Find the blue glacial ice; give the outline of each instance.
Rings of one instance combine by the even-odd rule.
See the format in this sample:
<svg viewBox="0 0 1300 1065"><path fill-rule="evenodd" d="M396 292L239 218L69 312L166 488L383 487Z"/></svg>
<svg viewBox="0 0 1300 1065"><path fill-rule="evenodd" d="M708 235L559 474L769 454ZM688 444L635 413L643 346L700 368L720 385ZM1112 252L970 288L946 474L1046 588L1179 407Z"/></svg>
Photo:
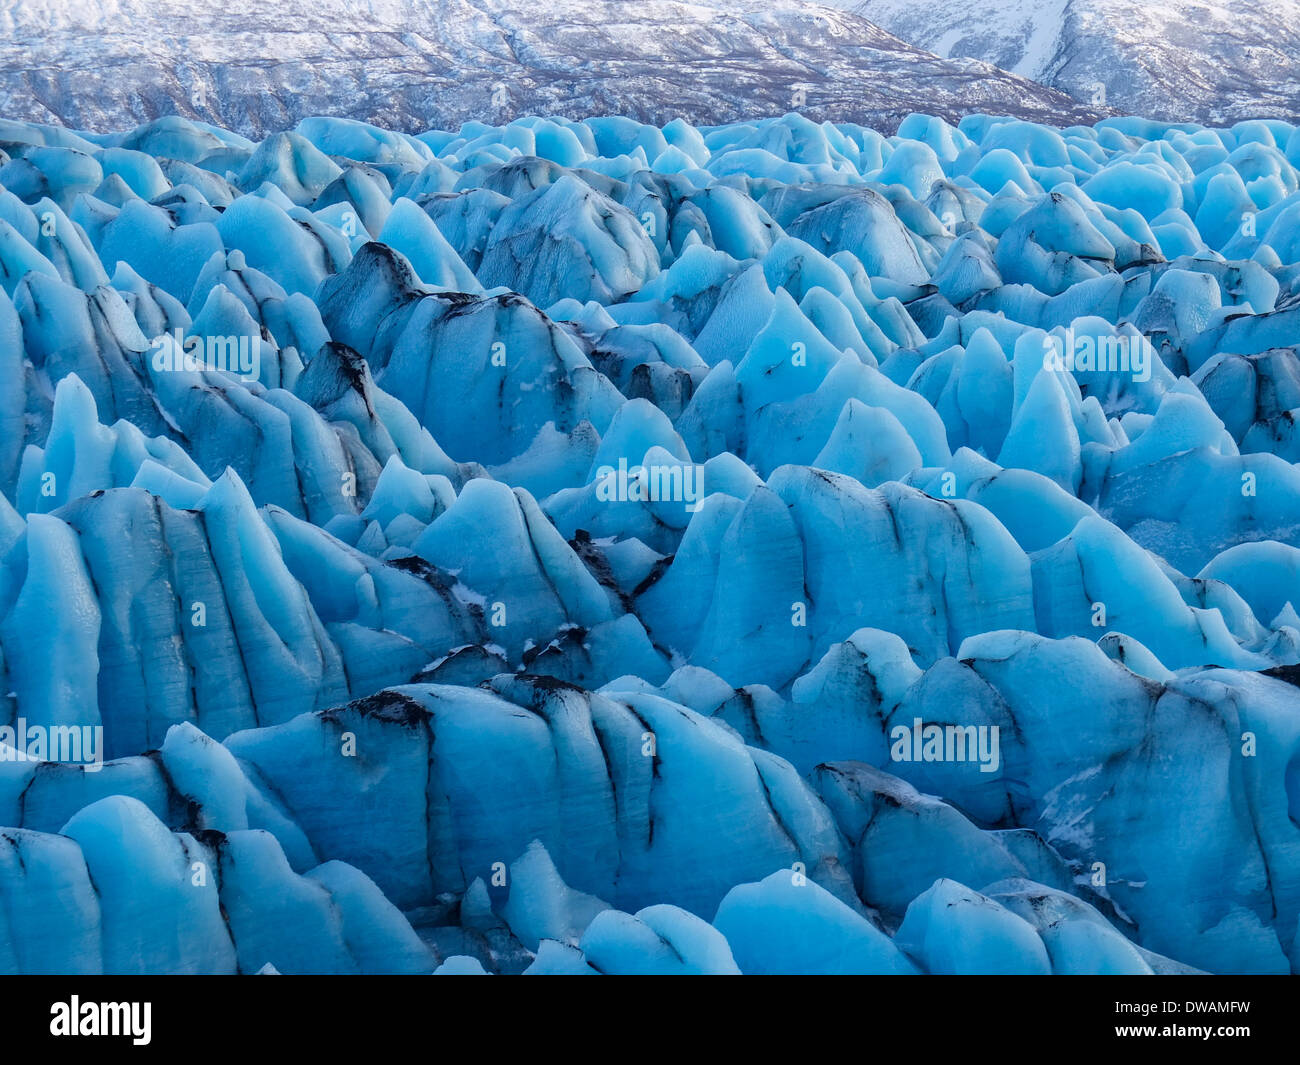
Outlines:
<svg viewBox="0 0 1300 1065"><path fill-rule="evenodd" d="M988 116L905 119L896 135L791 117L713 127L534 118L410 136L320 117L257 143L175 117L111 136L0 122L0 891L0 973L1294 973L1300 961L1300 130L1276 121L1214 130L1121 118L1062 129Z"/></svg>

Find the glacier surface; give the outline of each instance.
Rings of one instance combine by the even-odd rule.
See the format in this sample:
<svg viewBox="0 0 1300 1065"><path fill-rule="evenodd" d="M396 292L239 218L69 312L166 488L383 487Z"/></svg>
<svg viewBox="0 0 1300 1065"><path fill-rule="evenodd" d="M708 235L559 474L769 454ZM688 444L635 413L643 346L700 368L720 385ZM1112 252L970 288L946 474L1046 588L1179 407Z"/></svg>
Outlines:
<svg viewBox="0 0 1300 1065"><path fill-rule="evenodd" d="M1015 118L907 116L896 135L794 115L718 126L534 118L413 135L315 116L259 141L173 115L115 135L0 121L0 960L8 973L1286 973L1300 966L1300 129L1278 120L1214 129L1117 118L1061 130Z"/></svg>

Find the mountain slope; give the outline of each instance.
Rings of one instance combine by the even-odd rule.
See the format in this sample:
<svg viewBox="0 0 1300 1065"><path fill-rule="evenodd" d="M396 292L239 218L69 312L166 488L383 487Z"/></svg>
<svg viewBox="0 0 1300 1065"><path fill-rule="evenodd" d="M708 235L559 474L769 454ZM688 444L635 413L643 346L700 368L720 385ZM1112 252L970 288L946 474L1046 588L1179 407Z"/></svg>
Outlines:
<svg viewBox="0 0 1300 1065"><path fill-rule="evenodd" d="M905 0L852 0L845 5L913 44L944 56L977 58L1064 91L1084 102L1104 101L1121 110L1166 120L1223 123L1258 117L1298 120L1300 113L1300 2L1293 0L1176 0L1152 6L1130 0L955 0L938 8Z"/></svg>
<svg viewBox="0 0 1300 1065"><path fill-rule="evenodd" d="M103 132L175 112L257 137L315 114L345 115L397 129L453 128L465 120L503 121L533 111L575 117L610 113L661 123L678 116L706 124L799 110L815 120L857 121L889 129L914 109L949 117L986 110L1071 124L1105 112L1079 105L1066 96L968 59L944 60L904 43L857 15L790 0L743 0L720 7L652 0L634 4L605 0L538 5L512 0L419 0L415 3L292 0L274 7L234 0L211 12L180 1L100 0L84 5L7 0L0 17L0 113L8 118L54 122Z"/></svg>

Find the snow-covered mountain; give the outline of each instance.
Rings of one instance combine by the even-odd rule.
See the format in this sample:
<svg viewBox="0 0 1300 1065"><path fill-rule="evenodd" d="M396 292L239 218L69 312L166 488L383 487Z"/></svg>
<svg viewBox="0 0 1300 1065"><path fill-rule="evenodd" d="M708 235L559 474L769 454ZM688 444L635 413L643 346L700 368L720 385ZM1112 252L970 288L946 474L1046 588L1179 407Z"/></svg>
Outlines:
<svg viewBox="0 0 1300 1065"><path fill-rule="evenodd" d="M466 120L502 121L533 112L577 117L610 113L660 123L678 116L706 124L798 110L815 119L850 120L890 129L913 110L950 117L979 110L1070 123L1105 112L969 59L945 60L898 40L858 15L792 0L732 0L717 6L658 0L570 0L539 5L515 0L369 0L291 0L271 6L246 0L198 5L192 0L4 0L0 10L0 114L7 118L61 123L88 130L118 129L173 112L254 135L290 127L307 115L344 115L407 131L456 126Z"/></svg>
<svg viewBox="0 0 1300 1065"><path fill-rule="evenodd" d="M1167 120L1224 123L1259 117L1290 119L1300 118L1300 2L1296 0L1170 0L1157 4L1123 0L953 0L938 7L909 0L846 0L845 5L913 44L943 56L976 58L1069 93L1083 102L1106 102L1123 111Z"/></svg>

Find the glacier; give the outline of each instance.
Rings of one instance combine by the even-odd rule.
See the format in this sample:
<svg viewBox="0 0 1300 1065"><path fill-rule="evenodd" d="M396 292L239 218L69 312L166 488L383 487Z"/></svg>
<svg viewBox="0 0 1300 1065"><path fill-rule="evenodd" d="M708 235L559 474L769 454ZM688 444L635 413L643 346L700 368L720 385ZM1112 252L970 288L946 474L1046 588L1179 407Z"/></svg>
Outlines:
<svg viewBox="0 0 1300 1065"><path fill-rule="evenodd" d="M316 116L258 140L173 114L117 134L0 120L0 941L1 973L873 974L1300 972L1300 128L1272 119L1219 128L1115 117L1062 129L1006 115L906 116L895 134L793 114L717 125L535 117L414 134Z"/></svg>

